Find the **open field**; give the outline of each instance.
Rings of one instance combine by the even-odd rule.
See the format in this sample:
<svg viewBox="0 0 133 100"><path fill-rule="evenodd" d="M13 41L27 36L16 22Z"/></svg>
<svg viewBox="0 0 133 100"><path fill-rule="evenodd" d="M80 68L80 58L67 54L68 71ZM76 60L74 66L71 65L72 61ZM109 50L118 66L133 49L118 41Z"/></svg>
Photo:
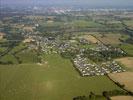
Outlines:
<svg viewBox="0 0 133 100"><path fill-rule="evenodd" d="M99 33L95 34L96 37L105 44L117 45L121 43L120 39L123 40L127 39L129 37L126 35L117 34L113 33L109 33L105 34L102 36L102 34L97 34Z"/></svg>
<svg viewBox="0 0 133 100"><path fill-rule="evenodd" d="M79 74L74 68L69 60L61 58L59 55L52 54L50 55L44 55L44 58L47 63L43 65L32 64L10 65L6 66L0 65L0 90L1 100L50 100L72 100L73 97L83 95L88 95L90 91L92 91L97 94L101 94L104 91L108 91L116 89L120 90L120 88L118 87L105 76L89 77L83 77L79 76Z"/></svg>
<svg viewBox="0 0 133 100"><path fill-rule="evenodd" d="M124 22L128 27L133 28L133 20L126 20L128 21L124 21Z"/></svg>
<svg viewBox="0 0 133 100"><path fill-rule="evenodd" d="M119 62L127 68L127 70L131 71L130 72L126 72L113 74L109 74L110 78L114 80L115 82L119 82L120 84L124 84L126 89L131 90L129 91L133 91L133 87L132 82L133 84L133 77L132 79L133 75L133 71L132 73L133 69L133 65L132 67L133 63L133 57L127 57L118 59L115 60Z"/></svg>
<svg viewBox="0 0 133 100"><path fill-rule="evenodd" d="M104 27L104 25L102 25L93 21L89 21L81 20L76 20L72 21L72 26L79 28L83 28L92 27Z"/></svg>
<svg viewBox="0 0 133 100"><path fill-rule="evenodd" d="M133 100L133 97L131 96L115 96L110 98L112 99L110 100Z"/></svg>
<svg viewBox="0 0 133 100"><path fill-rule="evenodd" d="M133 57L126 57L124 58L116 59L116 61L120 62L120 63L129 69L131 70L129 71L133 70Z"/></svg>
<svg viewBox="0 0 133 100"><path fill-rule="evenodd" d="M15 64L17 64L17 61L14 57L14 56L10 54L7 54L1 58L0 57L0 61L5 62L11 62Z"/></svg>
<svg viewBox="0 0 133 100"><path fill-rule="evenodd" d="M82 37L84 38L90 42L96 44L94 43L99 43L101 42L94 37L95 36L90 35L86 35Z"/></svg>
<svg viewBox="0 0 133 100"><path fill-rule="evenodd" d="M130 55L133 56L133 45L129 44L123 44L119 47L121 48L125 51Z"/></svg>
<svg viewBox="0 0 133 100"><path fill-rule="evenodd" d="M133 72L125 72L121 73L109 74L109 78L110 76L111 78L112 79L116 82L118 82L123 85L125 85L125 87L124 88L133 92L133 83L132 85L133 81Z"/></svg>

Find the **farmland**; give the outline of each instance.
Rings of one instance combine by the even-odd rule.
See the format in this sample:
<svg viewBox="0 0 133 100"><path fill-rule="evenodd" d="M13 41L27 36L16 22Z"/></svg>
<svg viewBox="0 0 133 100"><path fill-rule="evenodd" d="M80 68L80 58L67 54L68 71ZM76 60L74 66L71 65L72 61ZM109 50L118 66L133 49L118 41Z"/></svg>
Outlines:
<svg viewBox="0 0 133 100"><path fill-rule="evenodd" d="M116 96L111 98L113 100L132 100L132 97L130 96Z"/></svg>
<svg viewBox="0 0 133 100"><path fill-rule="evenodd" d="M67 100L71 100L74 96L79 95L86 95L91 91L95 92L96 94L100 94L105 90L107 91L116 89L120 90L120 88L119 88L105 76L95 77L81 77L73 67L69 60L63 59L58 55L54 55L52 54L50 55L45 55L45 58L44 58L47 63L48 64L40 65L40 66L36 64L25 64L9 66L0 66L0 80L1 78L0 87L0 92L2 100L9 100L7 99L14 100L24 100L22 99L29 100L44 100L44 98L47 100L60 100L58 99ZM104 87L101 86L105 85L104 86Z"/></svg>
<svg viewBox="0 0 133 100"><path fill-rule="evenodd" d="M97 36L96 37L104 43L106 44L110 44L116 46L122 43L121 40L124 40L128 38L130 36L126 35L125 35L117 33L112 33L98 34L99 33L93 35Z"/></svg>
<svg viewBox="0 0 133 100"><path fill-rule="evenodd" d="M133 20L128 20L123 22L125 23L125 24L131 28L133 28Z"/></svg>
<svg viewBox="0 0 133 100"><path fill-rule="evenodd" d="M120 58L115 60L121 63L123 65L128 69L131 71L133 70L133 65L132 67L133 63L133 57L126 57L124 58Z"/></svg>
<svg viewBox="0 0 133 100"><path fill-rule="evenodd" d="M81 11L73 10L62 10L55 8L49 9L51 11L45 12L46 9L40 12L41 9L34 9L35 11L34 16L30 7L28 11L24 11L23 15L19 10L15 8L16 12L12 8L10 13L5 11L9 8L5 8L4 16L0 16L0 83L0 99L5 100L73 100L94 100L94 98L97 100L104 100L111 96L123 96L132 94L132 65L133 48L132 41L132 30L130 26L126 21L133 20L130 18L123 18L121 14L131 14L131 12L125 11L124 12L118 11L103 10L97 11L91 11L85 10ZM127 91L131 91L131 94ZM27 16L27 12L29 13ZM57 12L50 12L55 11Z"/></svg>
<svg viewBox="0 0 133 100"><path fill-rule="evenodd" d="M133 45L129 44L124 44L120 46L123 50L125 50L128 54L132 56L133 54Z"/></svg>
<svg viewBox="0 0 133 100"><path fill-rule="evenodd" d="M128 90L133 91L133 89L132 85L133 81L132 76L133 78L133 73L131 72L124 72L122 73L110 74L109 76L116 82L120 82L118 83L123 84L125 85L124 89L125 88Z"/></svg>
<svg viewBox="0 0 133 100"><path fill-rule="evenodd" d="M133 78L133 72L132 74L133 68L132 64L133 66L133 57L126 57L124 58L117 59L115 60L121 63L121 64L127 68L127 72L120 73L114 74L109 74L109 75L111 78L112 79L116 82L120 82L118 83L123 84L125 85L124 88L126 88L128 90L133 91L132 85L133 81L132 76Z"/></svg>

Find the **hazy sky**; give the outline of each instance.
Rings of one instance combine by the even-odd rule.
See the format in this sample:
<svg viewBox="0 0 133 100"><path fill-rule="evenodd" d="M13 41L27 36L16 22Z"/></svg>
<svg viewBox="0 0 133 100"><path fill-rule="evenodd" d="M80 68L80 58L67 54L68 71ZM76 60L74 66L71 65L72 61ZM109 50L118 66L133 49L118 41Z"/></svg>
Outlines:
<svg viewBox="0 0 133 100"><path fill-rule="evenodd" d="M19 4L26 4L28 5L33 4L31 5L35 4L34 5L38 4L49 5L54 5L58 4L63 5L81 5L96 6L133 6L133 0L0 0L1 5L4 4L12 4L10 5L15 4L21 5Z"/></svg>

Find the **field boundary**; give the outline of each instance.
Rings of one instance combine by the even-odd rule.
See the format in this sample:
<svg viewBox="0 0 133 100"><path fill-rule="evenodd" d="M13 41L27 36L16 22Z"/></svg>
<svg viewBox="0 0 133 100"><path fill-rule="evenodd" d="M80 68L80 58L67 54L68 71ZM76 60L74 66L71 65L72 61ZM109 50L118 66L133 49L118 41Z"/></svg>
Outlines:
<svg viewBox="0 0 133 100"><path fill-rule="evenodd" d="M120 86L121 85L120 83L119 84L111 78L108 74L106 75L110 79L110 81L112 81L115 84L116 84L116 85L128 93L130 96L133 96L133 92L130 91L130 90L126 89L123 87ZM120 85L119 84L120 84Z"/></svg>

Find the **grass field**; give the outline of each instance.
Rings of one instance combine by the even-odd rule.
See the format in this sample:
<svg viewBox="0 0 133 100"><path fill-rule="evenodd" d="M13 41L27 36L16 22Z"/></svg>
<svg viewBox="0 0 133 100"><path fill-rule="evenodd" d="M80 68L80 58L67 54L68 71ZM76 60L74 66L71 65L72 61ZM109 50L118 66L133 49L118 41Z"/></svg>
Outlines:
<svg viewBox="0 0 133 100"><path fill-rule="evenodd" d="M123 44L119 47L121 48L130 55L133 56L133 45L129 44Z"/></svg>
<svg viewBox="0 0 133 100"><path fill-rule="evenodd" d="M7 54L1 58L0 57L0 61L4 62L8 62L9 61L15 64L17 64L17 60L15 59L13 55L9 54Z"/></svg>
<svg viewBox="0 0 133 100"><path fill-rule="evenodd" d="M98 34L95 34L96 37L105 44L110 44L115 46L116 45L120 44L121 43L120 39L123 40L127 39L128 37L128 35L124 35L117 33L108 33L104 34L104 36L101 35L103 34L96 33Z"/></svg>
<svg viewBox="0 0 133 100"><path fill-rule="evenodd" d="M24 52L20 52L15 55L18 56L22 62L23 63L37 63L38 61L38 59L37 52L30 50L25 50Z"/></svg>
<svg viewBox="0 0 133 100"><path fill-rule="evenodd" d="M73 97L84 95L88 95L91 90L97 94L101 94L103 90L104 91L106 90L107 91L117 89L121 89L119 88L105 76L93 77L83 77L79 76L79 74L74 68L69 60L61 58L59 55L52 54L50 55L45 55L44 59L47 63L44 64L46 65L29 64L25 64L9 66L4 66L0 65L0 94L1 100L72 100Z"/></svg>
<svg viewBox="0 0 133 100"><path fill-rule="evenodd" d="M123 22L125 23L125 24L131 28L133 28L133 20L128 20Z"/></svg>
<svg viewBox="0 0 133 100"><path fill-rule="evenodd" d="M72 26L79 28L83 28L92 27L104 27L102 25L97 23L93 21L89 21L81 20L76 20L72 21Z"/></svg>

